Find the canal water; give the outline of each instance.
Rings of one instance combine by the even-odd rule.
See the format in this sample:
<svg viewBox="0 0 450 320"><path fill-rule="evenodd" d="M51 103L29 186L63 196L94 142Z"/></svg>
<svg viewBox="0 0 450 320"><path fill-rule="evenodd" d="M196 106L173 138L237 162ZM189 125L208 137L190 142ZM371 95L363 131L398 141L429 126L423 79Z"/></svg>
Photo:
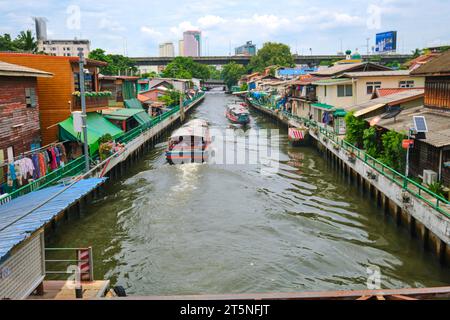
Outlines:
<svg viewBox="0 0 450 320"><path fill-rule="evenodd" d="M379 268L382 288L441 286L450 284L450 269L441 267L434 256L423 250L421 244L395 225L369 198L364 196L311 147L293 147L288 144L285 127L281 132L279 170L275 175L263 175L256 166L220 166L198 165L169 166L164 159L165 142L160 143L121 180L107 185L104 197L89 205L83 217L62 225L46 246L51 247L93 246L96 279L109 279L115 284L124 286L129 294L140 295L206 294L365 289L368 277ZM235 99L222 93L208 93L204 102L188 117L208 119L213 126L225 128L230 125L224 115L225 105ZM255 129L268 129L277 127L273 120L251 110L251 127Z"/></svg>

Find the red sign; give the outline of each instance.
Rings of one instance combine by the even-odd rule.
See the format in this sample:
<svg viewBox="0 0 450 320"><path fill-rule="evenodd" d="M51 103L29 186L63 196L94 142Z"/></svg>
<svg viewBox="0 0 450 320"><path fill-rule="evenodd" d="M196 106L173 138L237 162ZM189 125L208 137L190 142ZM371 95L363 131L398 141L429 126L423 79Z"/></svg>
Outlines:
<svg viewBox="0 0 450 320"><path fill-rule="evenodd" d="M414 140L410 140L406 139L402 141L402 146L404 149L408 149L413 147L414 145Z"/></svg>

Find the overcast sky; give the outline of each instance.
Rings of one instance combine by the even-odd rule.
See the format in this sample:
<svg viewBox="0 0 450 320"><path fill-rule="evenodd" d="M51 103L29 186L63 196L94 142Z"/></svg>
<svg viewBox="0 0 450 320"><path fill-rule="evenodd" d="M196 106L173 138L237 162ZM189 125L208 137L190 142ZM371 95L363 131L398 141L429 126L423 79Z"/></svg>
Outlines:
<svg viewBox="0 0 450 320"><path fill-rule="evenodd" d="M131 1L75 0L71 1L57 0L0 0L0 33L10 33L14 36L21 30L30 29L34 31L33 15L47 17L49 39L75 38L90 38L92 49L99 47L113 53L126 53L130 56L153 56L158 54L158 44L162 42L173 41L178 51L178 40L182 38L182 32L189 29L200 29L203 34L203 54L208 55L228 55L231 49L251 39L260 48L264 42L271 41L281 42L289 44L293 53L310 54L310 47L313 54L337 53L341 48L354 50L358 48L361 53L367 52L367 39L370 39L369 47L374 46L376 32L398 30L398 44L400 52L409 52L415 48L435 45L450 44L450 0L318 0L314 1L298 0L247 0L243 1L231 0L197 0L183 1L175 0L151 1L135 0Z"/></svg>

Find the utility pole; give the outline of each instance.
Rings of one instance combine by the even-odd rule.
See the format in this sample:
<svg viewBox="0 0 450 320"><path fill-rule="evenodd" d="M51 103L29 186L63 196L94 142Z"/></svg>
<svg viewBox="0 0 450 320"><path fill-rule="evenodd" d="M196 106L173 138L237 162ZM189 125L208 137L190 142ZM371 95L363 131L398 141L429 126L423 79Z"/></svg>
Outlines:
<svg viewBox="0 0 450 320"><path fill-rule="evenodd" d="M82 126L84 150L85 168L86 172L90 171L89 152L88 143L87 120L86 108L85 91L84 67L85 58L82 50L80 48L79 53L79 74L80 96L82 112L81 119L82 117Z"/></svg>

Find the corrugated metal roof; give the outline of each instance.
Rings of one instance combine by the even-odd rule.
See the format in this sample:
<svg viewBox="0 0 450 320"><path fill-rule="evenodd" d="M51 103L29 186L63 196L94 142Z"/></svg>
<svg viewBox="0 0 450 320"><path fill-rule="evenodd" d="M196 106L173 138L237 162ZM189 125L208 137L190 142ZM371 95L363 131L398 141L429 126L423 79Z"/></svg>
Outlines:
<svg viewBox="0 0 450 320"><path fill-rule="evenodd" d="M334 66L326 69L320 70L316 72L311 73L312 75L323 76L330 76L337 75L343 73L347 71L349 72L352 70L357 69L361 67L374 68L380 70L391 70L390 68L372 63L363 62L363 63L340 64Z"/></svg>
<svg viewBox="0 0 450 320"><path fill-rule="evenodd" d="M439 55L441 56L436 57L430 61L416 69L411 72L411 75L425 75L429 76L434 75L450 75L450 50L449 50Z"/></svg>
<svg viewBox="0 0 450 320"><path fill-rule="evenodd" d="M358 72L347 72L342 75L344 77L356 78L361 77L375 77L396 76L409 76L410 74L410 70L388 70L386 71L378 71Z"/></svg>
<svg viewBox="0 0 450 320"><path fill-rule="evenodd" d="M412 100L421 98L424 94L424 89L417 89L405 91L390 95L374 99L367 102L351 106L345 109L348 111L357 111L372 107L373 106L381 104L388 105L394 105L401 102L411 101Z"/></svg>
<svg viewBox="0 0 450 320"><path fill-rule="evenodd" d="M424 116L427 122L429 132L426 135L426 139L420 140L439 148L450 145L450 112L438 111L421 106L416 108L406 109L393 119L382 119L377 125L381 127L399 132L407 132L412 125L413 121L413 116ZM369 118L368 122L374 118Z"/></svg>
<svg viewBox="0 0 450 320"><path fill-rule="evenodd" d="M0 206L0 261L7 256L11 249L29 237L34 232L38 230L60 213L106 180L105 178L92 178L79 181L71 187L64 191L64 185L59 185L33 192L13 200L12 201ZM63 192L36 210L32 211L39 204L49 199L62 190ZM31 214L26 214L32 210Z"/></svg>
<svg viewBox="0 0 450 320"><path fill-rule="evenodd" d="M7 63L2 61L0 61L0 75L5 76L17 76L22 77L26 76L31 77L51 77L54 75L51 73L47 72L27 67L19 65Z"/></svg>

